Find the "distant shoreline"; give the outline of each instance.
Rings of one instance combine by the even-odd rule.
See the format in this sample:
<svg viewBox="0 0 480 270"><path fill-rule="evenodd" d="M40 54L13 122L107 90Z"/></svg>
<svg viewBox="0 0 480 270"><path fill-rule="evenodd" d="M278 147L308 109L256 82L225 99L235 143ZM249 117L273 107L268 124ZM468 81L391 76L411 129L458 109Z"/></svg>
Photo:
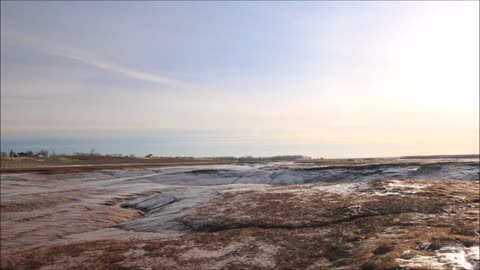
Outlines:
<svg viewBox="0 0 480 270"><path fill-rule="evenodd" d="M405 156L401 156L400 159L442 159L446 158L461 159L476 158L480 158L480 154L469 154L467 155L423 155Z"/></svg>

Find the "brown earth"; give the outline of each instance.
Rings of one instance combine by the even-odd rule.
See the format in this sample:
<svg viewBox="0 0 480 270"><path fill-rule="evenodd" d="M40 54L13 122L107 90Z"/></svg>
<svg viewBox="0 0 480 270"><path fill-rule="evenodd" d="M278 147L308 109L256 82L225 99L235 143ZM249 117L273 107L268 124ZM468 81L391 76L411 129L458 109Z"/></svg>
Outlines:
<svg viewBox="0 0 480 270"><path fill-rule="evenodd" d="M121 196L119 191L108 190L116 199L101 199L106 190L88 190L81 194L89 194L90 199L80 201L85 208L80 211L46 211L54 205L64 205L66 209L79 194L79 190L63 191L46 197L39 196L17 201L5 201L2 196L2 244L1 269L119 269L461 269L456 261L444 261L442 248L452 246L465 253L477 250L480 243L480 211L479 181L453 181L389 180L364 183L295 185L271 187L231 188L219 188L218 196L177 218L177 221L188 227L190 231L175 235L149 234L102 228L139 217L139 211L118 208L117 202L148 195L146 190L135 195ZM32 216L32 201L42 201L36 205L50 215L45 221L48 226L43 227L31 220L45 218ZM464 256L468 267L480 267L478 255L472 252L472 256ZM100 230L91 237L64 238L70 234L80 231L88 232L94 230ZM16 246L12 236L15 232L25 242L23 247ZM52 228L51 219L60 224L72 224L65 228ZM45 236L53 240L58 236L59 240L44 244ZM35 236L43 236L43 243L35 242ZM25 227L37 230L33 235ZM55 237L54 230L61 232ZM9 224L3 223L6 216Z"/></svg>
<svg viewBox="0 0 480 270"><path fill-rule="evenodd" d="M108 169L148 168L163 167L178 166L231 164L229 161L198 159L176 158L141 158L119 157L91 156L69 156L67 157L45 158L32 158L28 157L8 158L0 158L0 173L7 173L38 172L49 174L83 172Z"/></svg>
<svg viewBox="0 0 480 270"><path fill-rule="evenodd" d="M236 164L258 164L259 161L250 161L192 158L148 158L101 156L93 156L83 155L81 156L63 156L42 158L30 157L4 158L0 158L0 173L8 173L39 172L48 174L67 173L84 172L107 169L151 168L160 167L180 166L203 165ZM396 165L436 163L447 163L456 161L451 159L423 160L412 160L392 158L385 158L379 159L369 158L367 159L316 159L296 160L291 164L280 164L273 166L276 168L289 168L294 167L299 168L338 167L342 167L350 168L354 166L366 166L374 164L392 164ZM260 161L265 163L272 162L267 158Z"/></svg>

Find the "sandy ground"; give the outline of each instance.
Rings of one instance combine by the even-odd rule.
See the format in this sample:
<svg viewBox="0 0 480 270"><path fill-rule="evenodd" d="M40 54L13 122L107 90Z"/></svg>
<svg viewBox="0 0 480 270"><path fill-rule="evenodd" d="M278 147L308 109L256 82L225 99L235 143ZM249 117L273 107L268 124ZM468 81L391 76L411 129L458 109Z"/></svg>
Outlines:
<svg viewBox="0 0 480 270"><path fill-rule="evenodd" d="M480 228L478 164L437 163L401 165L361 164L354 168L343 165L328 168L324 166L286 163L270 164L188 166L165 168L143 168L120 170L102 170L55 174L30 172L1 175L1 268L6 269L480 269L479 246Z"/></svg>

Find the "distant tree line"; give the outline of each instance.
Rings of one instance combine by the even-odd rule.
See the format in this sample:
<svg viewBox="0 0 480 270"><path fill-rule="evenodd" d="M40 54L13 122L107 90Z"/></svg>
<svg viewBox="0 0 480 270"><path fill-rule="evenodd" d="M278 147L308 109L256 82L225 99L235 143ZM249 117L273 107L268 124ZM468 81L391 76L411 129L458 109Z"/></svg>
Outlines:
<svg viewBox="0 0 480 270"><path fill-rule="evenodd" d="M53 149L50 155L50 153L49 150L42 149L35 153L34 152L29 150L22 152L18 152L18 153L12 150L9 151L11 152L1 152L1 157L4 158L11 157L9 158L18 157L42 157L55 156L55 152Z"/></svg>
<svg viewBox="0 0 480 270"><path fill-rule="evenodd" d="M92 149L88 152L75 152L71 154L61 154L57 155L54 150L41 149L37 152L29 151L31 150L16 153L13 149L8 152L1 152L1 157L4 158L11 157L9 158L22 157L64 157L84 159L85 158L89 159L108 158L136 158L136 154L131 154L127 155L118 153L108 154L101 154ZM229 156L205 157L199 159L219 160L230 161L289 161L311 159L311 157L300 155L277 155L275 156L265 157L243 156L239 157ZM153 159L196 159L195 157L189 156L159 156L152 154L148 154L144 156L144 158Z"/></svg>

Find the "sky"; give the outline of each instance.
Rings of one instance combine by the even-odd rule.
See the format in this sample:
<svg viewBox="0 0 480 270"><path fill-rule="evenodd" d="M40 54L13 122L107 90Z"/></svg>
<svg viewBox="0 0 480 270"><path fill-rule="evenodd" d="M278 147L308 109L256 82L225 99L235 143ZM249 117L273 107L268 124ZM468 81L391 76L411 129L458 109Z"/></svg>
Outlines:
<svg viewBox="0 0 480 270"><path fill-rule="evenodd" d="M375 157L426 154L466 154L479 152L479 1L412 2L408 1L232 2L153 2L118 1L81 2L1 1L1 151L53 149L58 153L87 152L91 149L104 153L204 156L267 156L283 154L300 154L316 157Z"/></svg>

